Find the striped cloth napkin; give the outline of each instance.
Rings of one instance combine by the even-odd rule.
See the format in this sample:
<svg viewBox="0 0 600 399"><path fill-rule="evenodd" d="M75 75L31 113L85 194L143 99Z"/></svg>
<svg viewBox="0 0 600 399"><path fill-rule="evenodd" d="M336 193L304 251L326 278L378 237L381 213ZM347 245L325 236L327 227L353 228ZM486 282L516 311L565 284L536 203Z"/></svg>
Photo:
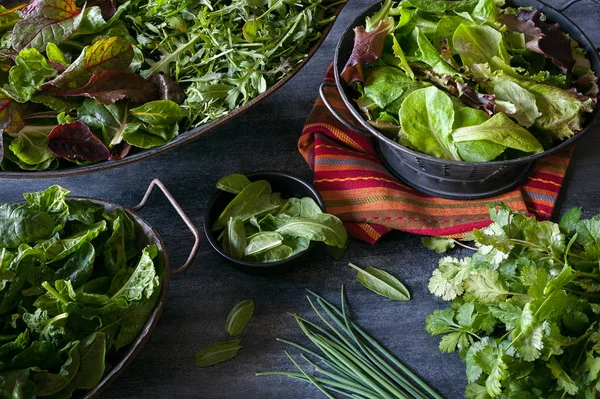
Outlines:
<svg viewBox="0 0 600 399"><path fill-rule="evenodd" d="M513 209L531 214L540 219L550 219L572 155L573 147L539 160L529 178L519 187L502 195L478 200L452 200L439 198L424 194L403 184L388 171L380 160L373 146L371 137L346 128L330 113L319 97L308 118L298 144L298 148L314 172L314 185L324 199L328 213L336 215L341 219L352 236L373 244L386 233L394 229L418 234L459 238L474 228L482 228L490 223L487 204L501 200ZM328 99L340 114L352 123L358 125L344 105L336 88L324 89ZM329 67L324 82L334 82L333 69Z"/></svg>

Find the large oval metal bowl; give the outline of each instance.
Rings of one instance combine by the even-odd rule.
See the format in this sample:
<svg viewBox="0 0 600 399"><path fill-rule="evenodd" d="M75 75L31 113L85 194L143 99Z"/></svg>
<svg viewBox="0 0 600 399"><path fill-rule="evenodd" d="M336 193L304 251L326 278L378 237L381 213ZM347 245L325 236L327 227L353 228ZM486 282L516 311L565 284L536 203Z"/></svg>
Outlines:
<svg viewBox="0 0 600 399"><path fill-rule="evenodd" d="M541 153L510 160L473 163L436 158L410 149L397 143L369 124L359 110L353 98L356 94L355 90L344 82L340 75L353 49L354 37L353 27L365 25L365 18L380 10L380 2L368 8L349 25L337 45L334 62L335 84L346 107L361 126L358 130L366 131L374 136L376 146L384 163L393 174L407 184L425 193L447 198L464 199L485 198L505 192L520 184L528 175L535 161L546 156L564 149L587 132L600 125L600 115L598 107L588 116L584 129L568 139ZM593 43L575 23L552 6L537 0L510 0L508 5L518 7L527 6L534 7L546 14L548 21L560 23L562 29L581 45L586 51L596 75L600 78L600 59ZM341 118L342 123L349 123Z"/></svg>
<svg viewBox="0 0 600 399"><path fill-rule="evenodd" d="M324 27L319 38L310 49L306 57L298 64L282 79L267 90L244 105L232 111L227 115L208 123L180 134L170 142L160 147L144 150L137 150L133 153L120 160L107 161L85 166L75 166L68 168L36 172L18 171L0 171L0 178L17 179L59 178L80 175L134 163L168 152L191 142L219 126L224 124L242 114L278 90L296 74L301 70L317 51L330 32L338 16L347 2L340 2L333 14L334 20ZM21 3L23 1L9 1L9 6Z"/></svg>
<svg viewBox="0 0 600 399"><path fill-rule="evenodd" d="M140 351L158 322L159 318L166 303L170 279L186 270L190 267L194 260L198 251L200 243L200 235L197 229L160 180L153 180L140 204L133 208L129 209L108 201L84 197L70 197L68 198L87 200L102 205L108 213L119 208L123 209L135 224L137 236L137 248L141 251L146 245L155 245L158 249L158 256L153 260L157 271L161 279L161 293L155 308L136 339L130 344L119 352L110 355L105 359L112 367L109 372L105 374L99 384L94 388L88 391L75 391L73 398L80 399L96 399L101 397L102 391L120 375ZM195 243L185 264L176 269L171 270L169 266L169 259L166 247L158 232L145 220L135 212L142 209L146 204L150 195L156 186L161 190L195 237Z"/></svg>

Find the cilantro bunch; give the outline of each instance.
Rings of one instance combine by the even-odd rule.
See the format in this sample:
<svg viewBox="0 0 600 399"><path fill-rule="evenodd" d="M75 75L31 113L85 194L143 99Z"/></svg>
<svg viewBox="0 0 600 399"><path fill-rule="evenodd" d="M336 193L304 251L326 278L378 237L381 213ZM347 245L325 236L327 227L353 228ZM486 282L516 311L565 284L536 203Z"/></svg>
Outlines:
<svg viewBox="0 0 600 399"><path fill-rule="evenodd" d="M466 397L470 399L499 398L596 398L600 376L600 269L600 214L589 220L581 220L581 209L575 208L566 213L559 224L543 221L512 211L505 204L489 210L493 224L486 228L473 231L476 253L463 259L448 257L441 259L430 280L429 289L435 295L452 302L451 307L436 311L427 317L426 330L433 335L442 335L440 350L449 353L458 350L466 365L467 380ZM427 246L440 251L454 246L455 240L427 240Z"/></svg>

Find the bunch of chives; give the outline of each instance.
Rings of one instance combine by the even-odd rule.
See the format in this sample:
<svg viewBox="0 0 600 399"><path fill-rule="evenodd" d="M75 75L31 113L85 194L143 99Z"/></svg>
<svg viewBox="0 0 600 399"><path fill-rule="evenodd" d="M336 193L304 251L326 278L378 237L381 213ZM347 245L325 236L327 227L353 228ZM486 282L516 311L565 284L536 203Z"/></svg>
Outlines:
<svg viewBox="0 0 600 399"><path fill-rule="evenodd" d="M307 296L309 303L325 327L316 324L297 315L294 318L304 333L319 350L320 354L296 343L281 339L277 340L299 349L305 353L300 356L315 369L315 377L304 370L289 353L285 353L300 372L263 372L256 375L281 375L309 382L319 389L328 398L335 399L335 394L354 399L444 399L403 364L393 355L367 334L363 329L348 318L345 308L344 291L342 286L341 310L314 292L309 291L314 298ZM318 360L320 364L315 363L307 354ZM325 318L324 312L331 321Z"/></svg>

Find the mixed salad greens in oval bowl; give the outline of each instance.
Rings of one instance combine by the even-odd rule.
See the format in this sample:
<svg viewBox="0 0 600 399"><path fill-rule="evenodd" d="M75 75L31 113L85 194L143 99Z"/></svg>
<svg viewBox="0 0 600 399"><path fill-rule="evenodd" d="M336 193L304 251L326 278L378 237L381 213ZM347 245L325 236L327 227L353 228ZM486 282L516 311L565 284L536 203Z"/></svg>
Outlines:
<svg viewBox="0 0 600 399"><path fill-rule="evenodd" d="M578 43L562 31L560 25L549 23L540 11L531 7L506 7L503 0L467 0L445 1L423 0L384 0L378 13L366 18L365 26L355 27L354 47L340 78L357 89L355 101L365 120L373 127L407 148L438 158L456 161L477 162L502 161L540 153L577 134L595 110L599 93L597 79L585 52Z"/></svg>
<svg viewBox="0 0 600 399"><path fill-rule="evenodd" d="M245 109L279 87L315 51L343 3L329 0L127 0L34 0L29 3L10 8L0 5L0 164L4 177L22 176L22 171L45 171L49 177L55 169L88 171L117 164L129 162L157 152L186 142Z"/></svg>

